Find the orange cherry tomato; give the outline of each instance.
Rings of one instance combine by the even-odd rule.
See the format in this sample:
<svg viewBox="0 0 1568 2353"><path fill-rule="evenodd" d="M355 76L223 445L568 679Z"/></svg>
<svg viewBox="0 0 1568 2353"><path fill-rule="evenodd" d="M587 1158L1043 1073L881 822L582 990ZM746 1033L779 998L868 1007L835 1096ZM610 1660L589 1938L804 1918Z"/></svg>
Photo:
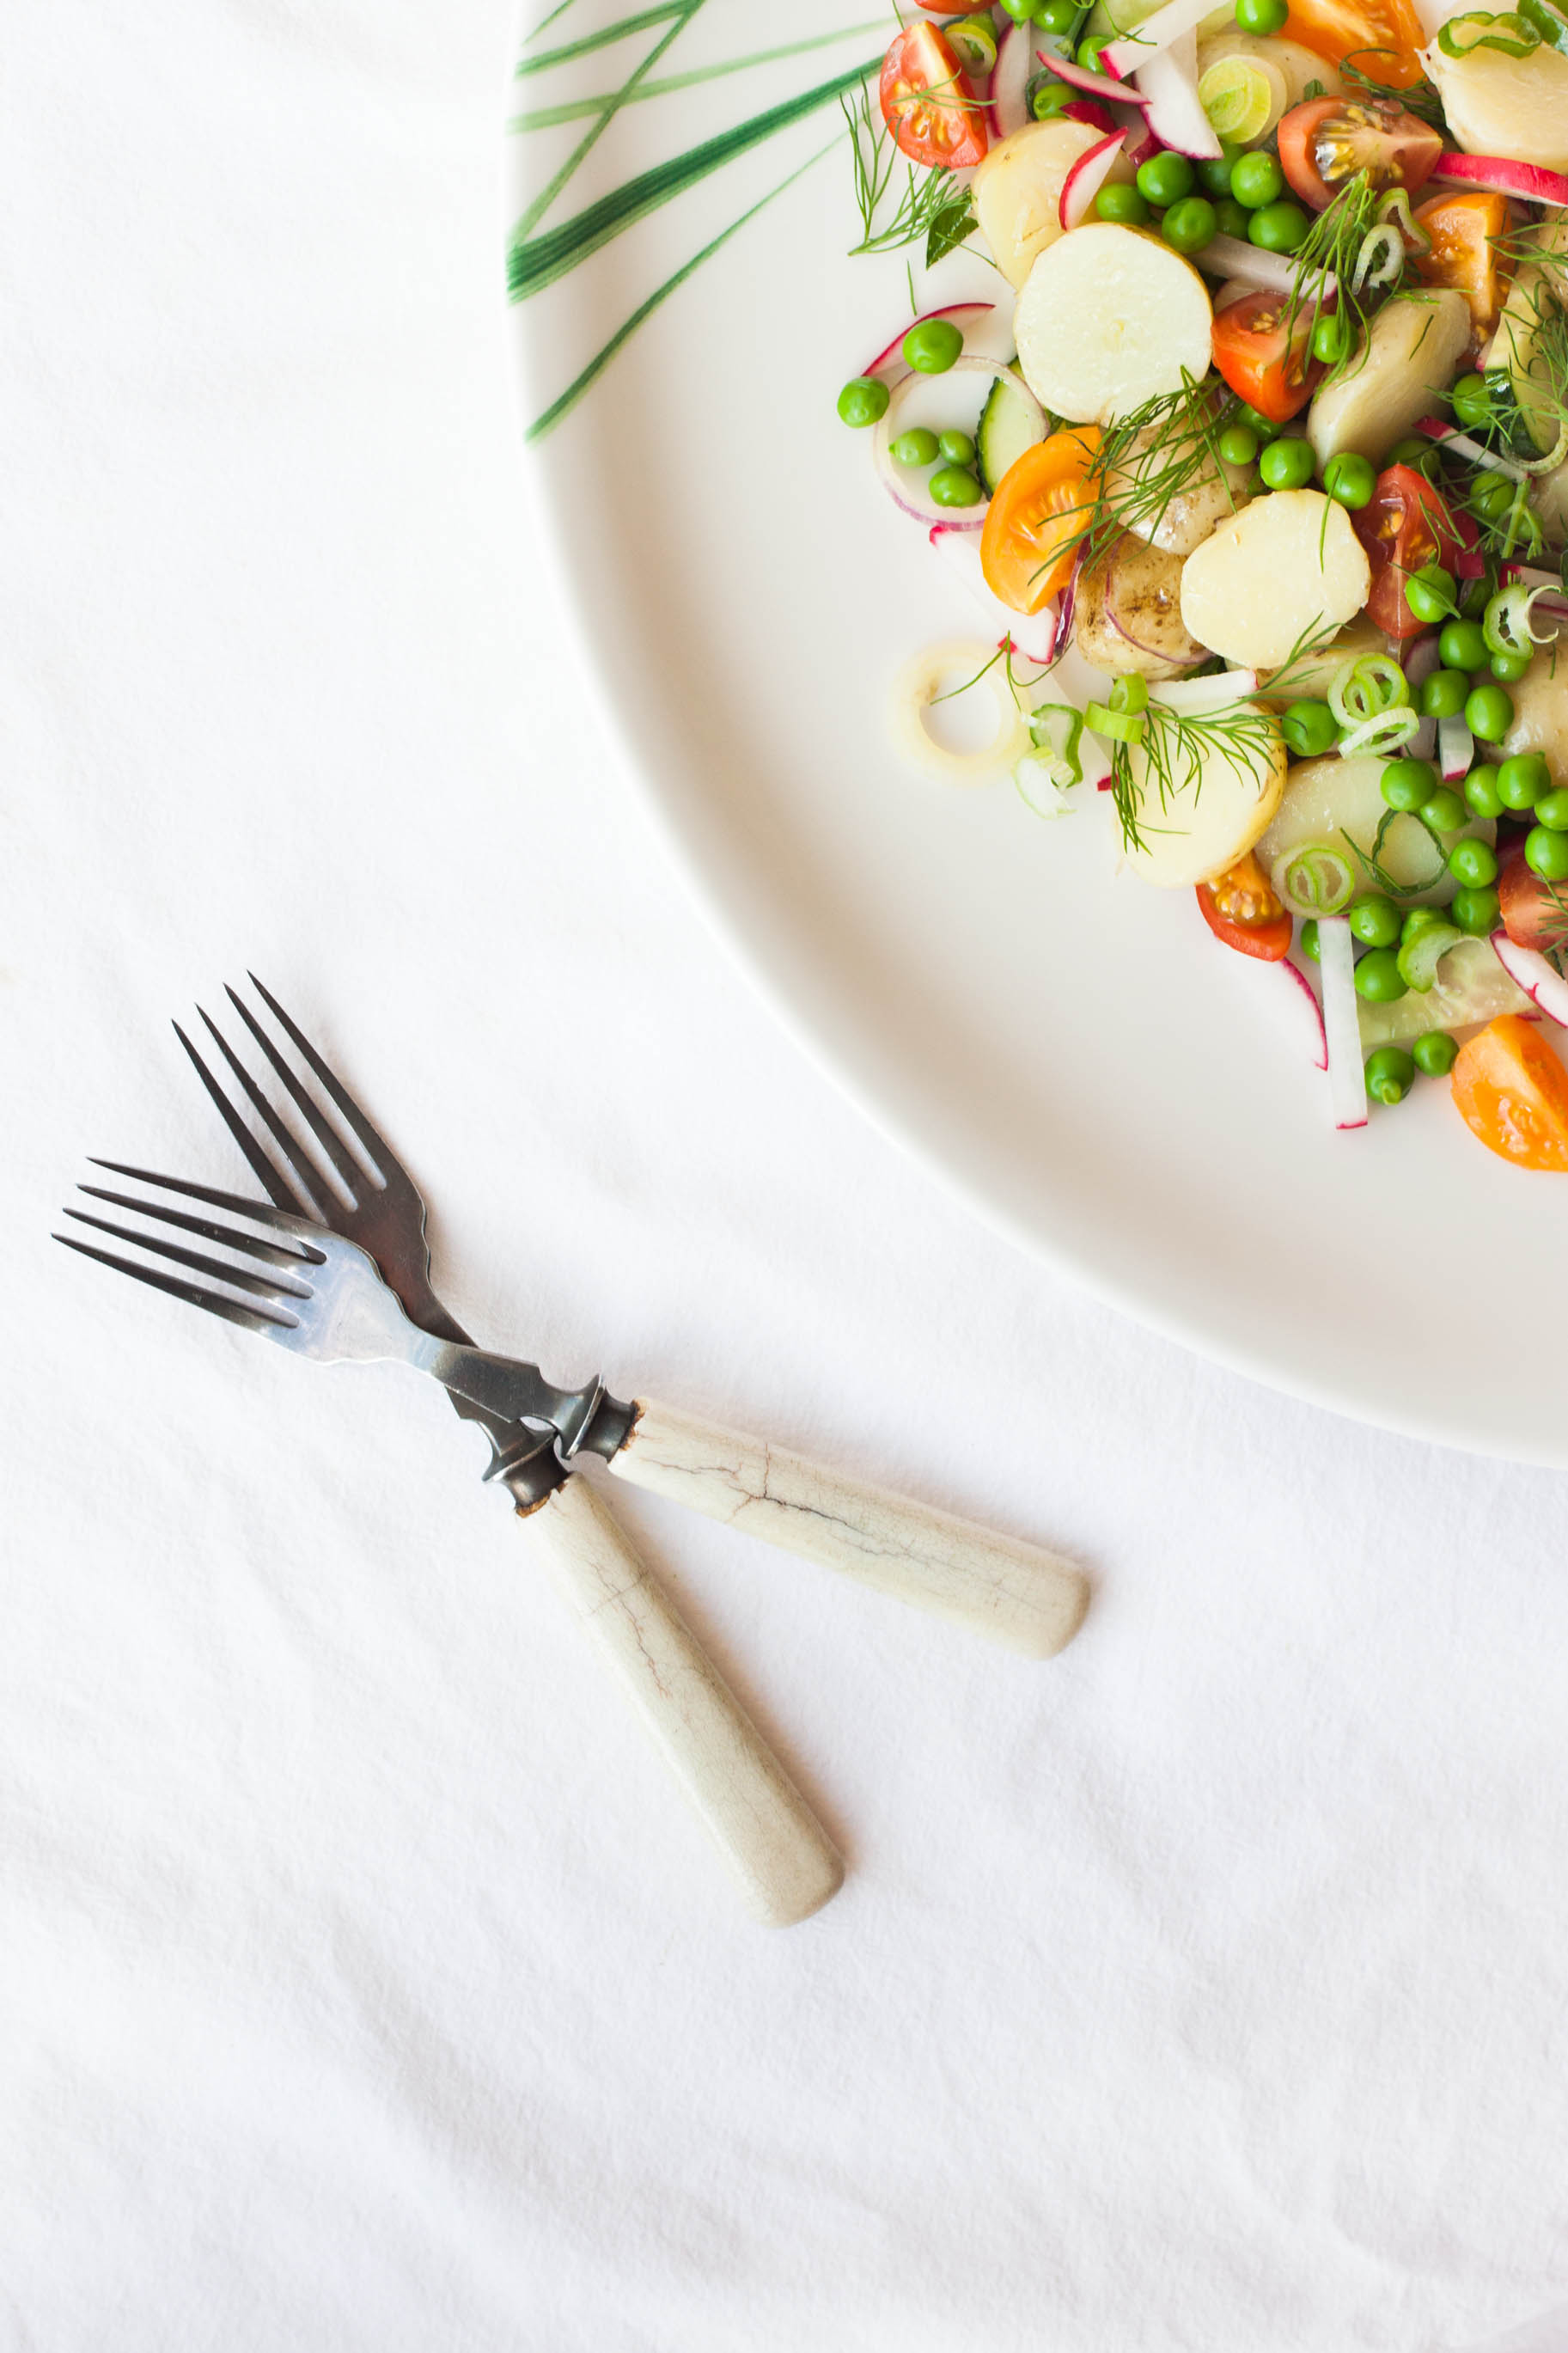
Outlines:
<svg viewBox="0 0 1568 2353"><path fill-rule="evenodd" d="M1501 310L1509 272L1499 262L1494 240L1501 237L1509 227L1510 213L1506 197L1494 192L1465 192L1436 196L1416 208L1413 217L1432 240L1429 252L1412 256L1412 268L1424 282L1461 290L1468 303L1477 341L1491 333Z"/></svg>
<svg viewBox="0 0 1568 2353"><path fill-rule="evenodd" d="M1210 929L1224 944L1243 954L1264 960L1282 960L1292 944L1293 923L1268 882L1255 854L1249 851L1225 873L1195 887L1198 904Z"/></svg>
<svg viewBox="0 0 1568 2353"><path fill-rule="evenodd" d="M1392 87L1407 90L1423 79L1418 53L1427 38L1411 0L1291 0L1283 37L1299 42L1338 65L1348 56L1371 78Z"/></svg>
<svg viewBox="0 0 1568 2353"><path fill-rule="evenodd" d="M1443 147L1438 132L1389 99L1347 96L1313 100L1291 109L1280 119L1277 133L1280 166L1294 193L1316 210L1324 210L1340 187L1359 171L1366 171L1371 185L1379 191L1399 185L1414 192L1426 184Z"/></svg>
<svg viewBox="0 0 1568 2353"><path fill-rule="evenodd" d="M1372 567L1372 586L1365 609L1373 625L1396 640L1418 636L1427 625L1414 615L1404 594L1406 578L1434 562L1451 570L1460 543L1453 517L1441 493L1413 469L1395 464L1378 475L1371 501L1350 518Z"/></svg>
<svg viewBox="0 0 1568 2353"><path fill-rule="evenodd" d="M1310 359L1309 346L1314 311L1310 304L1300 305L1288 343L1287 334L1288 297L1276 293L1255 291L1236 296L1214 314L1212 342L1214 365L1234 393L1274 422L1283 424L1306 406L1324 369Z"/></svg>
<svg viewBox="0 0 1568 2353"><path fill-rule="evenodd" d="M1490 1150L1521 1167L1568 1173L1568 1071L1542 1034L1540 1025L1516 1014L1497 1018L1461 1048L1451 1074L1454 1103L1473 1132Z"/></svg>
<svg viewBox="0 0 1568 2353"><path fill-rule="evenodd" d="M1090 522L1094 501L1091 479L1101 437L1098 427L1075 425L1023 451L1003 477L986 512L981 536L981 561L986 583L1002 602L1021 614L1035 613L1067 584L1079 543Z"/></svg>
<svg viewBox="0 0 1568 2353"><path fill-rule="evenodd" d="M976 103L974 92L944 34L922 20L908 26L890 45L884 60L879 89L884 122L902 153L920 164L957 170L977 164L986 153L988 139L984 118Z"/></svg>

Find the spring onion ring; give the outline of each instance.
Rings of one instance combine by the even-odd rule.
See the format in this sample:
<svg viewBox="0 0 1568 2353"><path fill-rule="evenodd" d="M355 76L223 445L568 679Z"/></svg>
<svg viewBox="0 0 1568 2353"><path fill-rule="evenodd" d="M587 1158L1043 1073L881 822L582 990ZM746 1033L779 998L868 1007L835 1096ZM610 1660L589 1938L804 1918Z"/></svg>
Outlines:
<svg viewBox="0 0 1568 2353"><path fill-rule="evenodd" d="M1468 10L1449 19L1439 28L1438 44L1445 56L1460 60L1480 47L1491 48L1516 58L1530 55L1540 44L1542 37L1534 26L1514 12L1495 14L1479 10ZM1461 40L1461 28L1473 26L1484 28Z"/></svg>
<svg viewBox="0 0 1568 2353"><path fill-rule="evenodd" d="M1134 744L1140 741L1145 730L1146 717L1143 712L1134 713L1111 710L1103 703L1091 700L1087 703L1084 713L1085 725L1094 733L1115 741Z"/></svg>
<svg viewBox="0 0 1568 2353"><path fill-rule="evenodd" d="M1419 713L1406 705L1371 715L1352 726L1342 736L1337 749L1343 758L1365 753L1385 758L1404 750L1421 726Z"/></svg>
<svg viewBox="0 0 1568 2353"><path fill-rule="evenodd" d="M1355 869L1346 855L1326 843L1309 843L1278 860L1272 880L1274 887L1291 912L1303 916L1332 915L1341 912L1356 894L1358 881Z"/></svg>
<svg viewBox="0 0 1568 2353"><path fill-rule="evenodd" d="M1327 700L1331 712L1342 730L1352 730L1367 722L1410 705L1410 685L1399 662L1388 655L1364 655L1343 666L1329 687Z"/></svg>
<svg viewBox="0 0 1568 2353"><path fill-rule="evenodd" d="M1531 620L1532 607L1551 591L1542 587L1529 588L1516 582L1500 589L1487 603L1482 620L1483 636L1488 648L1493 654L1531 655L1537 646L1552 642L1559 633L1555 626L1543 633L1534 632Z"/></svg>

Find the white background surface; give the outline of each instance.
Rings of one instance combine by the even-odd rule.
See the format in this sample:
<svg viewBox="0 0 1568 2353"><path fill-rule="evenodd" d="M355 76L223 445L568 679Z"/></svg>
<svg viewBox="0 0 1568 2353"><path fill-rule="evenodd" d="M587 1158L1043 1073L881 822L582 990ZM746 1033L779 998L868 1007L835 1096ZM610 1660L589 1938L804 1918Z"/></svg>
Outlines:
<svg viewBox="0 0 1568 2353"><path fill-rule="evenodd" d="M1568 2291L1564 1493L1559 1477L1427 1451L1261 1393L1116 1320L992 1239L866 1126L778 1030L696 918L607 743L534 551L501 365L495 139L509 30L491 0L56 10L32 0L10 16L0 128L6 249L0 1073L9 1147L0 2001L0 2341L9 2353L455 2347L542 2353L1342 2353L1469 2346L1518 2327ZM569 1626L439 1395L393 1371L321 1375L52 1250L42 1236L88 1149L238 1178L165 1024L251 962L341 1062L431 1194L440 1286L483 1337L725 1416L1079 1553L1099 1586L1089 1625L1063 1661L1034 1669L672 1511L616 1498L846 1844L851 1876L824 1915L783 1936L752 1929ZM1488 1281L1488 1237L1459 1234L1435 1283ZM1499 1347L1530 1300L1499 1296Z"/></svg>

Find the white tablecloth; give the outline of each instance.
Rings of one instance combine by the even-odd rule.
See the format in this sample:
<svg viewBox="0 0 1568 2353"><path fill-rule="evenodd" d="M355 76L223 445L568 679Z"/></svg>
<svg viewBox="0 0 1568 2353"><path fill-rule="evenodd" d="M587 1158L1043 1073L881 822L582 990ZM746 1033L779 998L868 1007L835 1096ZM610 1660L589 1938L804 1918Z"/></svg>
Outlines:
<svg viewBox="0 0 1568 2353"><path fill-rule="evenodd" d="M0 2341L6 2353L1421 2353L1511 2335L1567 2296L1568 1578L1561 1479L1399 1442L1247 1387L1122 1323L993 1238L869 1128L784 1036L703 927L606 740L535 549L505 386L495 185L508 29L499 0L184 0L82 10L27 0L7 18L0 141L5 223L1 1037L7 1160L4 1925L0 1936ZM242 1176L166 1026L253 964L342 1062L430 1192L439 1282L481 1335L717 1413L1079 1554L1098 1580L1087 1630L1058 1663L1033 1668L668 1507L617 1500L844 1842L850 1876L826 1913L786 1934L751 1927L436 1391L393 1369L321 1375L52 1250L45 1233L89 1150L234 1181ZM1457 1233L1433 1289L1489 1280L1487 1237ZM1499 1296L1499 1347L1529 1299ZM1568 2345L1568 2316L1517 2343Z"/></svg>

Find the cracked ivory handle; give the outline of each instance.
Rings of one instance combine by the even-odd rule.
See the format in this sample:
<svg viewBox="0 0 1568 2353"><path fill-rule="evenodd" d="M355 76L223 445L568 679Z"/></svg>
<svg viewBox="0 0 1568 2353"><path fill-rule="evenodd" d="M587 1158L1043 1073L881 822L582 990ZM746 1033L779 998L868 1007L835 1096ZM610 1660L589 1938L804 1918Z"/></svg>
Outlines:
<svg viewBox="0 0 1568 2353"><path fill-rule="evenodd" d="M754 1915L769 1925L786 1926L803 1919L824 1905L842 1883L843 1864L831 1841L714 1666L584 1477L568 1478L526 1521L539 1535L551 1575L616 1672L691 1805L721 1849Z"/></svg>
<svg viewBox="0 0 1568 2353"><path fill-rule="evenodd" d="M1034 1658L1048 1657L1065 1646L1081 1623L1089 1596L1081 1573L1058 1556L847 1477L835 1470L658 1404L639 1399L631 1432L610 1465L618 1476L945 1618Z"/></svg>

